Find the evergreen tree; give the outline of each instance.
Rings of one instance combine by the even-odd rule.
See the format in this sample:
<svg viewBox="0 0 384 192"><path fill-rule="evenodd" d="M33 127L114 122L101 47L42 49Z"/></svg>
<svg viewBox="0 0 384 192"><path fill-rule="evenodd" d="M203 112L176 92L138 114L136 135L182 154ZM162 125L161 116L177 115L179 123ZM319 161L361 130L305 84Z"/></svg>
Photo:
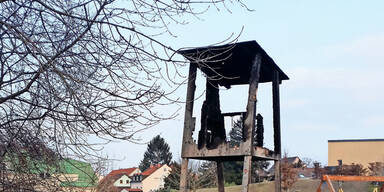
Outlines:
<svg viewBox="0 0 384 192"><path fill-rule="evenodd" d="M206 188L213 187L217 186L217 180L216 178L217 174L216 169L217 171L217 166L216 162L212 161L205 161L199 166L198 171L198 179L196 179L196 181L191 184L195 184L195 188Z"/></svg>
<svg viewBox="0 0 384 192"><path fill-rule="evenodd" d="M147 151L144 153L144 157L139 166L140 170L143 171L149 168L152 163L152 165L159 164L168 164L171 162L172 158L172 154L170 151L170 147L160 135L155 136L150 142L147 147Z"/></svg>
<svg viewBox="0 0 384 192"><path fill-rule="evenodd" d="M234 123L233 127L230 132L229 134L230 138L230 146L232 147L239 146L240 143L243 139L243 135L242 131L243 127L243 119L241 118L234 122Z"/></svg>
<svg viewBox="0 0 384 192"><path fill-rule="evenodd" d="M226 161L228 162L224 162L223 167L224 165L224 179L226 183L241 185L242 183L243 162L244 161Z"/></svg>
<svg viewBox="0 0 384 192"><path fill-rule="evenodd" d="M180 180L181 169L181 165L180 164L176 162L172 162L170 166L172 170L171 171L169 175L164 179L164 188L166 191L170 191L170 189L177 190L179 190Z"/></svg>
<svg viewBox="0 0 384 192"><path fill-rule="evenodd" d="M212 161L206 161L201 164L192 164L193 168L189 168L187 178L187 182L188 180L187 186L190 191L196 191L197 189L213 187L217 186L216 177L217 173L216 172L216 163ZM164 188L159 191L166 192L172 191L179 190L180 178L181 170L181 166L178 162L173 162L170 166L172 169L169 175L164 180Z"/></svg>
<svg viewBox="0 0 384 192"><path fill-rule="evenodd" d="M243 123L243 119L241 116L241 118L235 121L232 129L231 130L229 134L230 138L230 143L231 147L238 146L239 146L243 139L243 130L244 126ZM254 138L253 145L256 146L262 147L264 143L263 144L264 136L263 138L264 129L263 122L263 118L259 113L256 118L256 129L254 134Z"/></svg>
<svg viewBox="0 0 384 192"><path fill-rule="evenodd" d="M230 183L234 183L240 185L242 181L242 177L243 161L237 161L235 162L224 162L224 178L226 182ZM239 146L243 139L243 133L242 135L243 125L243 119L241 118L235 121L234 125L229 134L230 138L230 146L232 147ZM256 122L257 129L254 135L254 141L253 146L262 146L264 128L263 127L263 117L259 114L257 116L257 124ZM267 169L270 163L267 161L253 161L252 164L252 181L259 181L260 179L258 173L263 170Z"/></svg>

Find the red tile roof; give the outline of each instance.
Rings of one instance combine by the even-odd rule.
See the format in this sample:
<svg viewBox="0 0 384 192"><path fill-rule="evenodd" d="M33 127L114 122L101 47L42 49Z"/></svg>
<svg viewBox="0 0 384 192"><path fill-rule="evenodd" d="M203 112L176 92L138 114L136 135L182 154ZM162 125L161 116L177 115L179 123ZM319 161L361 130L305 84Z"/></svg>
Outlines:
<svg viewBox="0 0 384 192"><path fill-rule="evenodd" d="M107 175L111 176L121 174L126 174L127 176L129 175L137 169L136 167L132 167L134 168L121 169L115 170L113 170Z"/></svg>
<svg viewBox="0 0 384 192"><path fill-rule="evenodd" d="M125 189L126 191L135 192L142 192L142 190L141 189L133 188L119 188L119 190L121 190Z"/></svg>
<svg viewBox="0 0 384 192"><path fill-rule="evenodd" d="M163 166L160 164L156 164L158 165L151 165L151 167L150 167L140 174L142 174L144 176L148 176L152 174L154 172L161 167Z"/></svg>
<svg viewBox="0 0 384 192"><path fill-rule="evenodd" d="M131 188L132 189L128 189L128 191L132 191L141 192L142 190L141 189L137 189Z"/></svg>

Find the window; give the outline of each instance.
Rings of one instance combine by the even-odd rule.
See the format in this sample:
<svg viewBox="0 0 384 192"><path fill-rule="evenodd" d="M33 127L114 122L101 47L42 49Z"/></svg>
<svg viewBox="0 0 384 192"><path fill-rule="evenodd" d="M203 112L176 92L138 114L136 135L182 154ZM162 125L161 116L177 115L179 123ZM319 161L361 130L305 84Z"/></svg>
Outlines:
<svg viewBox="0 0 384 192"><path fill-rule="evenodd" d="M120 184L124 183L123 182L123 180L120 180Z"/></svg>
<svg viewBox="0 0 384 192"><path fill-rule="evenodd" d="M126 180L126 184L129 184L129 180Z"/></svg>

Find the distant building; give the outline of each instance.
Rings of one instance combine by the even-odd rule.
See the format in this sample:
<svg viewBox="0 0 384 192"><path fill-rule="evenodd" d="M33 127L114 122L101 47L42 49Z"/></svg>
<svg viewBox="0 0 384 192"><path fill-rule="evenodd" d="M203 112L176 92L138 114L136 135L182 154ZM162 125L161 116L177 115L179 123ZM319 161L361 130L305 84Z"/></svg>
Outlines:
<svg viewBox="0 0 384 192"><path fill-rule="evenodd" d="M164 188L164 180L170 173L171 169L168 165L164 164L165 165L158 164L156 165L151 165L148 169L141 173L137 174L132 177L132 188L142 189L143 192L150 192L155 191L159 189Z"/></svg>
<svg viewBox="0 0 384 192"><path fill-rule="evenodd" d="M133 175L141 173L141 172L136 166L132 168L113 170L99 182L97 189L97 191L102 192L116 192L135 191L140 192L141 190L142 189L136 188L137 189L132 189L132 179Z"/></svg>
<svg viewBox="0 0 384 192"><path fill-rule="evenodd" d="M139 172L141 171L137 168L131 168L127 169L124 169L114 170L109 174L114 175L119 175L120 177L115 181L113 185L117 187L124 188L131 188L131 181L132 181L131 177L135 174L141 173Z"/></svg>
<svg viewBox="0 0 384 192"><path fill-rule="evenodd" d="M296 173L298 178L303 179L308 179L313 178L316 176L315 172L315 168L307 168L306 166L300 158L296 156L292 157L281 158L281 163L285 163L289 164ZM262 175L264 178L264 180L273 180L274 178L274 172L275 166L274 163L268 171L266 176Z"/></svg>
<svg viewBox="0 0 384 192"><path fill-rule="evenodd" d="M289 157L283 158L281 159L282 163L284 162L289 164L292 165L293 168L300 168L304 166L303 162L302 161L299 157L295 156L293 157ZM268 171L269 173L274 174L275 165L273 164Z"/></svg>
<svg viewBox="0 0 384 192"><path fill-rule="evenodd" d="M146 170L141 174L142 176L142 188L143 192L151 192L159 189L164 188L164 179L170 174L171 170L171 169L168 165L164 164L164 165L157 164L152 166Z"/></svg>
<svg viewBox="0 0 384 192"><path fill-rule="evenodd" d="M89 192L94 191L96 186L97 186L98 177L92 167L90 163L80 161L72 159L66 159L59 162L62 170L62 172L60 175L61 178L64 178L60 184L61 188L65 191L78 191Z"/></svg>
<svg viewBox="0 0 384 192"><path fill-rule="evenodd" d="M338 160L342 160L343 165L349 165L353 163L356 164L361 164L365 167L368 167L369 163L376 162L384 162L384 139L357 139L353 140L328 140L328 166L336 166L339 164Z"/></svg>
<svg viewBox="0 0 384 192"><path fill-rule="evenodd" d="M37 192L57 190L57 191L86 192L94 192L98 181L98 177L90 163L80 161L72 159L63 159L51 164L45 164L45 162L36 161L36 160L29 159L24 164L26 167L28 172L21 172L14 168L17 163L6 162L6 165L3 166L0 172L1 174L0 191L14 191L13 186L23 186L25 191L37 191Z"/></svg>
<svg viewBox="0 0 384 192"><path fill-rule="evenodd" d="M98 188L97 192L150 192L155 191L164 187L164 179L170 174L171 168L167 165L162 165L158 164L156 165L152 165L146 170L142 173L138 168L134 168L114 170L105 177L99 182Z"/></svg>

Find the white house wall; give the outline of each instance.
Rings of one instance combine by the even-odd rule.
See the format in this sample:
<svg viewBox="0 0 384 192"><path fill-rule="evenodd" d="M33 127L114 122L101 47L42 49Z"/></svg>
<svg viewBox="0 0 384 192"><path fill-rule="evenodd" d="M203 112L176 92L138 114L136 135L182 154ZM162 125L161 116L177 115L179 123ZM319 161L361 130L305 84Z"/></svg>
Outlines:
<svg viewBox="0 0 384 192"><path fill-rule="evenodd" d="M119 178L119 179L114 182L114 186L119 187L130 187L131 185L131 180L127 175L123 175L123 176Z"/></svg>

